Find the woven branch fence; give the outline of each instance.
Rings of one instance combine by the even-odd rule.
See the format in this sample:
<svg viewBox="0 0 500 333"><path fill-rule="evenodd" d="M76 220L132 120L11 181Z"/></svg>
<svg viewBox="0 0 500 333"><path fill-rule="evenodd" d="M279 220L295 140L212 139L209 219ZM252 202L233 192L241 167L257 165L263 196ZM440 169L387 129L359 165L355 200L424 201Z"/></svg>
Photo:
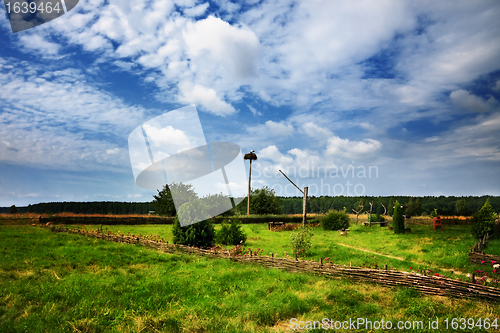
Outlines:
<svg viewBox="0 0 500 333"><path fill-rule="evenodd" d="M122 235L105 234L93 231L51 227L52 232L63 232L75 234L121 243L138 244L150 247L168 253L182 252L188 254L193 254L215 258L221 258L243 263L251 263L271 268L276 268L288 271L322 275L329 278L339 278L344 277L354 280L371 282L391 286L398 285L412 287L424 294L459 297L476 297L492 301L500 301L500 289L453 279L431 275L424 275L398 271L370 269L357 267L348 267L331 263L316 262L286 258L276 258L268 256L253 256L243 257L230 255L229 251L223 250L217 251L153 241L141 238Z"/></svg>
<svg viewBox="0 0 500 333"><path fill-rule="evenodd" d="M484 249L486 248L489 237L488 233L476 244L469 250L469 257L470 263L486 264L490 264L494 261L498 263L500 263L500 256L486 254L484 253Z"/></svg>

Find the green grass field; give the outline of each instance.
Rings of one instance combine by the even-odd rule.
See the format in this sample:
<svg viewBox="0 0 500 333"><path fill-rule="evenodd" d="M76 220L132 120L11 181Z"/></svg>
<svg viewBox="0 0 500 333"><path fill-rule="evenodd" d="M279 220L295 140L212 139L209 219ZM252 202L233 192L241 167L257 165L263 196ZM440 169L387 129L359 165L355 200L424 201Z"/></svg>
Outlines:
<svg viewBox="0 0 500 333"><path fill-rule="evenodd" d="M500 320L500 305L479 300L424 296L409 288L388 288L377 284L353 282L279 271L255 266L180 254L167 254L135 245L119 244L27 226L0 226L2 240L0 272L0 332L262 332L289 332L292 317L305 322L327 318L337 321L364 318L375 321L421 321L427 326L428 318L439 319L442 330L445 318L466 318ZM330 254L332 261L389 262L366 252L334 245L338 242L412 258L416 256L420 261L433 260L440 255L419 254L422 244L412 249L399 245L417 242L418 230L409 235L393 236L381 227L364 228L353 226L350 235L341 238L337 233L326 233L317 228L311 255ZM247 246L281 254L285 251L289 232L275 233L267 231L264 225L244 225L250 239ZM171 226L119 226L116 231L149 234L160 234L169 239L171 235ZM449 229L448 234L442 233L435 242L462 243L451 237L459 237L460 231ZM407 331L423 332L436 330L421 328ZM410 262L405 259L400 266L403 270ZM461 248L454 244L451 249L457 251ZM383 236L387 241L374 240ZM371 243L363 239L374 238ZM395 254L394 248L402 248ZM393 260L395 265L401 260Z"/></svg>
<svg viewBox="0 0 500 333"><path fill-rule="evenodd" d="M367 227L360 225L351 225L350 231L347 236L342 236L337 232L324 231L320 228L315 228L312 240L313 246L304 257L308 259L316 259L330 257L331 262L348 265L352 262L353 266L380 267L386 265L390 268L401 270L429 270L449 277L466 279L466 274L481 270L492 273L492 265L484 265L470 264L468 258L468 250L477 242L470 233L470 225L456 225L446 226L444 230L434 230L428 225L411 225L412 233L397 235L385 228L377 226ZM271 232L267 230L267 224L242 225L244 230L248 237L245 246L253 250L262 249L264 255L272 254L282 257L287 255L294 256L291 252L289 236L291 232ZM169 242L173 240L171 225L122 226L103 226L103 230L121 233L159 235ZM487 248L487 253L500 255L500 248L498 240L492 240ZM97 229L99 226L87 226L88 229ZM216 225L216 230L221 226Z"/></svg>

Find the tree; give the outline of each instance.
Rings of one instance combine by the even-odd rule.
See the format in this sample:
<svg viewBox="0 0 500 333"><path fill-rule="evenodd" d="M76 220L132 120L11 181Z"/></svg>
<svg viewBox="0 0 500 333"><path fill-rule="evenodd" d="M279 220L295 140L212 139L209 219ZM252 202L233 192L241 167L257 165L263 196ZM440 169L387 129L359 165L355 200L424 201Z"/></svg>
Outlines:
<svg viewBox="0 0 500 333"><path fill-rule="evenodd" d="M230 200L229 196L220 193L220 194L207 195L201 199L207 208L207 213L211 216L224 215L222 216L233 215L234 211L232 208L232 204Z"/></svg>
<svg viewBox="0 0 500 333"><path fill-rule="evenodd" d="M389 216L393 216L394 208L394 198L391 196L389 200L388 209L387 213Z"/></svg>
<svg viewBox="0 0 500 333"><path fill-rule="evenodd" d="M9 207L9 214L17 214L18 212L17 207L14 205L13 205Z"/></svg>
<svg viewBox="0 0 500 333"><path fill-rule="evenodd" d="M197 198L197 195L192 188L192 184L188 184L178 183L173 182L169 185L165 185L161 191L157 190L158 194L157 195L153 195L154 199L152 203L154 204L156 214L160 215L175 216L176 214L176 210L172 194L173 191L176 195L176 200L178 205L181 206L192 198Z"/></svg>
<svg viewBox="0 0 500 333"><path fill-rule="evenodd" d="M457 215L461 216L465 216L467 213L467 203L465 199L460 199L462 200L457 200L456 205L456 211Z"/></svg>
<svg viewBox="0 0 500 333"><path fill-rule="evenodd" d="M411 197L408 203L406 210L406 215L409 216L420 216L422 212L422 203L421 198L418 197L416 198Z"/></svg>
<svg viewBox="0 0 500 333"><path fill-rule="evenodd" d="M202 247L212 246L214 244L215 230L208 217L207 209L203 202L202 202L196 198L192 197L188 202L183 204L179 209L178 215L175 218L173 228L174 243L191 246ZM188 225L184 227L180 227L180 219L184 220ZM200 218L207 217L203 221L191 224L194 221Z"/></svg>
<svg viewBox="0 0 500 333"><path fill-rule="evenodd" d="M228 223L224 220L220 229L216 234L216 239L217 243L224 245L237 245L245 243L247 237L245 233L243 232L241 224L237 216L231 218Z"/></svg>
<svg viewBox="0 0 500 333"><path fill-rule="evenodd" d="M403 214L401 206L397 200L394 205L393 222L393 227L394 233L405 233L405 229L404 220Z"/></svg>
<svg viewBox="0 0 500 333"><path fill-rule="evenodd" d="M472 235L477 238L481 238L487 234L491 234L494 228L494 224L498 216L493 210L491 205L489 202L489 198L485 203L482 208L474 213L472 219Z"/></svg>
<svg viewBox="0 0 500 333"><path fill-rule="evenodd" d="M266 187L259 189L255 189L251 191L250 210L251 214L280 214L282 210L281 202L279 197L277 197L274 190L266 186ZM238 206L246 208L247 200L243 200ZM247 211L242 211L243 213Z"/></svg>

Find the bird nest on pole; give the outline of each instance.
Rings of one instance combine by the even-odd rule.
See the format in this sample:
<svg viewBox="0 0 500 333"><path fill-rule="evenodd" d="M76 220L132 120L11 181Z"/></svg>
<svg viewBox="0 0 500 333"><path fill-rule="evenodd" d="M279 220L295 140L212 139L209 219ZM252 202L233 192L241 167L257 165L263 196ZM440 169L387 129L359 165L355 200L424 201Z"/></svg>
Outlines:
<svg viewBox="0 0 500 333"><path fill-rule="evenodd" d="M255 153L251 152L252 153L246 153L244 156L244 160L257 160L257 155Z"/></svg>

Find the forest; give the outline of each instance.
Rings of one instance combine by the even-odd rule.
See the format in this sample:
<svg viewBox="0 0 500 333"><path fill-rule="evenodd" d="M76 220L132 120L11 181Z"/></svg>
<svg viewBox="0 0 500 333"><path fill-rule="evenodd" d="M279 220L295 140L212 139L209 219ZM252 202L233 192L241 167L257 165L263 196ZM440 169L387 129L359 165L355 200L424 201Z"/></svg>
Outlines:
<svg viewBox="0 0 500 333"><path fill-rule="evenodd" d="M365 212L370 210L370 203L372 203L372 213L392 215L393 203L397 200L405 206L406 215L415 216L428 215L436 208L439 215L471 215L483 206L488 198L495 212L500 212L500 196L470 196L466 197L444 196L429 196L421 197L399 196L370 197L324 196L311 198L324 212L331 209L340 210L345 209L349 214L354 210L358 211L362 208ZM77 214L111 214L115 215L140 214L147 214L155 209L154 202L50 202L30 205L23 207L16 207L17 213L42 213L55 214L65 212L69 212ZM297 214L302 213L302 197L278 197L281 207L281 214ZM322 212L309 201L308 206L308 213L318 213ZM241 213L246 214L246 199L238 207ZM10 207L0 207L0 213L8 213Z"/></svg>

